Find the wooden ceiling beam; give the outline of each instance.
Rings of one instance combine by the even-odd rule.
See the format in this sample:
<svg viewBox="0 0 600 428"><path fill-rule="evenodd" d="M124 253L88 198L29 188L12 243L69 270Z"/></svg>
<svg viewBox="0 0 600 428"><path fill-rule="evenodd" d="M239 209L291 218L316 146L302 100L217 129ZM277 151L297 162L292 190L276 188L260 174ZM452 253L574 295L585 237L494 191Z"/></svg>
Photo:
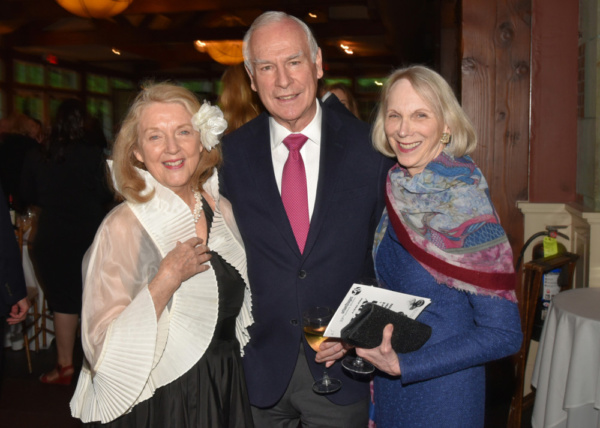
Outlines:
<svg viewBox="0 0 600 428"><path fill-rule="evenodd" d="M54 52L72 60L100 67L115 63L128 70L169 70L176 76L178 66L184 72L197 67L200 74L215 63L207 54L194 51L193 40L216 40L241 39L252 21L265 10L283 10L306 21L314 33L332 70L365 70L370 72L375 69L387 70L404 62L405 58L420 57L430 51L421 47L432 37L427 33L432 14L422 15L423 10L431 9L442 0L313 0L136 0L122 13L110 19L85 19L74 16L58 5L55 0L0 0L0 46L33 55L43 52ZM348 56L338 48L341 42L352 43L356 55ZM122 55L112 57L109 50L114 47L122 51ZM318 13L318 18L307 18L309 10Z"/></svg>
<svg viewBox="0 0 600 428"><path fill-rule="evenodd" d="M292 1L270 0L254 1L250 0L149 0L134 0L132 4L123 12L127 14L142 13L167 13L197 11L224 10L235 10L253 8L259 8L265 11L270 10L282 10L282 7L289 10L300 6L303 8L322 8L324 3L320 0L312 0L297 2ZM327 0L327 6L364 5L364 0Z"/></svg>
<svg viewBox="0 0 600 428"><path fill-rule="evenodd" d="M17 31L5 36L5 45L12 47L42 46L73 46L94 44L109 45L152 44L184 43L199 39L208 40L219 40L238 39L243 38L246 28L205 28L178 30L152 30L119 26L104 25L103 28L93 31L53 31L41 32L33 30Z"/></svg>
<svg viewBox="0 0 600 428"><path fill-rule="evenodd" d="M95 44L111 46L118 45L122 46L134 44L156 44L187 43L196 40L221 40L242 39L247 29L243 27L222 27L210 28L206 27L157 30L120 25L108 21L96 22L97 30L83 31L39 31L39 27L29 26L23 28L5 36L5 45L13 48L32 46L50 47L55 46L73 46ZM376 23L364 20L353 20L349 21L339 21L313 25L313 30L318 40L347 38L384 35L384 29Z"/></svg>
<svg viewBox="0 0 600 428"><path fill-rule="evenodd" d="M24 21L55 20L74 16L53 0L2 0L0 3L0 21L6 21L17 20Z"/></svg>
<svg viewBox="0 0 600 428"><path fill-rule="evenodd" d="M300 9L322 8L324 3L320 0L310 0L297 3L287 1L283 3L279 0L134 0L131 4L121 15L149 14L161 14L215 11L232 11L249 9L272 10L282 10L282 6L287 9L293 8ZM63 8L54 0L1 0L0 5L0 20L4 21L13 20L20 20L29 21L66 18L75 16ZM363 5L365 0L327 0L327 6Z"/></svg>

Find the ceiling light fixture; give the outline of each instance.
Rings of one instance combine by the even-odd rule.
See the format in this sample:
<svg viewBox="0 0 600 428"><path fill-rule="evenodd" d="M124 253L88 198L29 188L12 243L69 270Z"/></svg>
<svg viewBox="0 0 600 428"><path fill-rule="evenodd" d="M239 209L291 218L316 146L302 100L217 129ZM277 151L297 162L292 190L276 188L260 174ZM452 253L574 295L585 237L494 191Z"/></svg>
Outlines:
<svg viewBox="0 0 600 428"><path fill-rule="evenodd" d="M194 43L194 47L197 48L195 49L201 52L206 52L206 43L200 40L196 40Z"/></svg>
<svg viewBox="0 0 600 428"><path fill-rule="evenodd" d="M213 60L225 65L235 65L243 62L242 44L243 44L242 40L233 40L211 41L203 42L197 39L194 43L195 48L199 51L208 53Z"/></svg>
<svg viewBox="0 0 600 428"><path fill-rule="evenodd" d="M84 18L109 18L122 12L131 4L133 0L55 0L59 5L71 13Z"/></svg>

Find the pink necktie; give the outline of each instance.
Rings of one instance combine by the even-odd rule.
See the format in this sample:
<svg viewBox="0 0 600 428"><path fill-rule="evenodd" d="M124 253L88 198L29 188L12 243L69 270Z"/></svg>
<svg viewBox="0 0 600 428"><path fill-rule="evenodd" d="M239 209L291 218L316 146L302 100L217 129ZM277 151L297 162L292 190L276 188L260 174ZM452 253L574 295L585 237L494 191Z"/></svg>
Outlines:
<svg viewBox="0 0 600 428"><path fill-rule="evenodd" d="M301 253L303 252L309 228L309 220L307 188L306 175L303 160L299 151L308 138L301 134L291 134L283 140L283 144L288 148L289 154L283 169L281 189L281 197Z"/></svg>

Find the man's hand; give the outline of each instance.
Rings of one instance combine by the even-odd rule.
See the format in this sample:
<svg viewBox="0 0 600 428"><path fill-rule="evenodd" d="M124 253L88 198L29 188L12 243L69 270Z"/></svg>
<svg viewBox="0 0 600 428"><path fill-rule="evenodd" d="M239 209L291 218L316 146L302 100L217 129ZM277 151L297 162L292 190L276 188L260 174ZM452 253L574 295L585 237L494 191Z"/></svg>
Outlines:
<svg viewBox="0 0 600 428"><path fill-rule="evenodd" d="M12 306L11 310L7 319L7 324L12 325L17 324L24 321L26 317L28 311L31 305L27 297L25 297Z"/></svg>
<svg viewBox="0 0 600 428"><path fill-rule="evenodd" d="M348 350L347 345L340 341L331 339L329 339L320 344L320 351L316 355L315 360L317 363L321 363L325 362L325 366L328 368L332 366L337 360L343 358L346 354Z"/></svg>

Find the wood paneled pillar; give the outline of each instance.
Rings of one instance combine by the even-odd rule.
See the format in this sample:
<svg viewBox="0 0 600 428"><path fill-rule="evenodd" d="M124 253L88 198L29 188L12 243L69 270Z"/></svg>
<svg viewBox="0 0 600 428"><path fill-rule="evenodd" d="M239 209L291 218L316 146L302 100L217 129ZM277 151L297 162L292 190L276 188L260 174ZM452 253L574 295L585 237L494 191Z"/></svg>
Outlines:
<svg viewBox="0 0 600 428"><path fill-rule="evenodd" d="M529 202L555 202L559 203L576 202L577 134L578 27L579 19L579 1L549 0L532 0L533 9L532 38L531 135Z"/></svg>
<svg viewBox="0 0 600 428"><path fill-rule="evenodd" d="M481 168L489 184L492 199L516 255L523 245L523 218L515 203L520 200L527 200L529 140L529 96L530 80L531 0L462 0L462 104L472 120L478 136L478 148L473 154L474 160Z"/></svg>

